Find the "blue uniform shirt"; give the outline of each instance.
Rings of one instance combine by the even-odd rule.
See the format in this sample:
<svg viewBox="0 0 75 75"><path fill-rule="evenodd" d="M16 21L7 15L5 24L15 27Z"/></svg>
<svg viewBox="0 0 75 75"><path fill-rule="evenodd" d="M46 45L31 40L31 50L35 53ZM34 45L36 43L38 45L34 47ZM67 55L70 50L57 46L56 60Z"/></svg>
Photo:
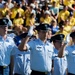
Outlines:
<svg viewBox="0 0 75 75"><path fill-rule="evenodd" d="M31 59L30 57L31 61L31 69L37 71L46 72L50 72L51 71L52 63L53 47L54 46L47 41L48 42L44 43L39 39L35 39L31 41L26 44L28 49L32 50L31 51L31 57L30 55Z"/></svg>
<svg viewBox="0 0 75 75"><path fill-rule="evenodd" d="M68 68L68 72L74 74L75 74L75 45L71 45L73 46L68 46L66 47L67 55Z"/></svg>
<svg viewBox="0 0 75 75"><path fill-rule="evenodd" d="M54 66L54 70L53 75L66 75L67 63L67 61L66 56L62 57L64 58L59 58L58 55L58 50L54 48L54 52L53 56L54 64L53 62ZM65 55L65 53L63 54Z"/></svg>
<svg viewBox="0 0 75 75"><path fill-rule="evenodd" d="M0 66L8 66L10 63L10 58L13 53L14 53L13 49L15 45L12 38L11 37L7 37L5 41L0 35Z"/></svg>
<svg viewBox="0 0 75 75"><path fill-rule="evenodd" d="M31 73L30 64L30 51L29 50L27 51L21 51L17 49L19 48L15 48L14 63L14 73L17 73L23 75L29 75Z"/></svg>

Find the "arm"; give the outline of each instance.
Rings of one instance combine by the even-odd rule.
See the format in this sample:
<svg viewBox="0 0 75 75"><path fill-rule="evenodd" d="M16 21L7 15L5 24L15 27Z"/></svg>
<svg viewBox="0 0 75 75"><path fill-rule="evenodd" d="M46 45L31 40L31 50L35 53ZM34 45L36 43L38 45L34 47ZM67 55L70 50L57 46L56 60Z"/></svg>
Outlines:
<svg viewBox="0 0 75 75"><path fill-rule="evenodd" d="M19 50L27 50L27 49L26 45L30 38L33 34L33 30L34 26L31 26L26 37L23 39L21 43L18 47Z"/></svg>
<svg viewBox="0 0 75 75"><path fill-rule="evenodd" d="M75 11L75 9L73 7L69 6L68 7L73 11Z"/></svg>
<svg viewBox="0 0 75 75"><path fill-rule="evenodd" d="M60 49L58 55L59 58L62 58L63 56L66 44L65 42Z"/></svg>
<svg viewBox="0 0 75 75"><path fill-rule="evenodd" d="M22 41L20 45L18 47L19 50L27 50L26 44L29 40L30 37L28 36L26 36Z"/></svg>

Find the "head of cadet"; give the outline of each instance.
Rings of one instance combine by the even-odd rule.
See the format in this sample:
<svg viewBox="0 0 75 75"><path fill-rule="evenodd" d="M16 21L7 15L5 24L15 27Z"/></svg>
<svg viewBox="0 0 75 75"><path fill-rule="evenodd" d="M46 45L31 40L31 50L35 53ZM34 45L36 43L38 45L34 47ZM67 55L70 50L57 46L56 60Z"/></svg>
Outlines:
<svg viewBox="0 0 75 75"><path fill-rule="evenodd" d="M75 31L70 33L70 36L73 40L75 37Z"/></svg>
<svg viewBox="0 0 75 75"><path fill-rule="evenodd" d="M2 18L1 20L0 18L0 27L8 27L9 26L8 22L10 21L6 18Z"/></svg>
<svg viewBox="0 0 75 75"><path fill-rule="evenodd" d="M37 28L35 28L38 32L42 30L42 31L46 32L50 30L50 26L49 28L50 25L45 23L41 24L39 24L39 25L35 27Z"/></svg>
<svg viewBox="0 0 75 75"><path fill-rule="evenodd" d="M59 42L62 43L64 39L65 35L63 34L57 34L51 37L51 41L55 42Z"/></svg>

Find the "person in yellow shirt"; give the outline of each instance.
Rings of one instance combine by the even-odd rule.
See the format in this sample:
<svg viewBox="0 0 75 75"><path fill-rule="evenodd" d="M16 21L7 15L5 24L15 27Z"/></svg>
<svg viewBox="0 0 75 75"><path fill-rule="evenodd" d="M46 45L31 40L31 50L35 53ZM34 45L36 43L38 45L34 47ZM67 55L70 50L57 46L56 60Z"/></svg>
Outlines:
<svg viewBox="0 0 75 75"><path fill-rule="evenodd" d="M30 15L31 13L30 7L27 6L27 8L24 13L25 17L26 20Z"/></svg>
<svg viewBox="0 0 75 75"><path fill-rule="evenodd" d="M40 17L40 23L45 23L50 24L52 20L53 20L55 19L51 16L50 11L46 10L44 13L44 16L42 17Z"/></svg>
<svg viewBox="0 0 75 75"><path fill-rule="evenodd" d="M8 10L9 12L8 3L4 3L4 7L2 8L2 12L3 16L5 16L7 12Z"/></svg>
<svg viewBox="0 0 75 75"><path fill-rule="evenodd" d="M67 38L65 37L69 34L65 31L64 30L64 24L61 22L59 25L59 31L55 33L55 35L58 34L64 34L65 36L64 40Z"/></svg>
<svg viewBox="0 0 75 75"><path fill-rule="evenodd" d="M70 21L70 25L72 28L75 24L75 19L72 12L71 14L70 12L69 18L68 16L69 23Z"/></svg>
<svg viewBox="0 0 75 75"><path fill-rule="evenodd" d="M68 10L68 6L64 6L63 8L64 9L60 11L58 17L58 23L62 22L60 21L65 21L68 17L70 14L70 12Z"/></svg>
<svg viewBox="0 0 75 75"><path fill-rule="evenodd" d="M63 0L63 3L64 5L69 7L69 9L74 10L75 10L72 6L74 2L74 0Z"/></svg>
<svg viewBox="0 0 75 75"><path fill-rule="evenodd" d="M28 5L27 8L25 12L25 18L27 19L30 15L31 13L35 13L34 14L36 18L36 13L35 9L34 11L35 7L34 3L31 3L29 7Z"/></svg>
<svg viewBox="0 0 75 75"><path fill-rule="evenodd" d="M31 15L26 19L26 27L31 27L29 26L35 25L35 17L34 13L29 14Z"/></svg>
<svg viewBox="0 0 75 75"><path fill-rule="evenodd" d="M14 26L19 26L23 25L24 21L23 18L22 18L20 13L17 13L16 17L13 21Z"/></svg>
<svg viewBox="0 0 75 75"><path fill-rule="evenodd" d="M70 21L67 19L66 18L64 25L64 31L65 31L69 34L72 28L71 24L70 26Z"/></svg>
<svg viewBox="0 0 75 75"><path fill-rule="evenodd" d="M17 12L19 12L23 18L24 15L24 10L20 7L23 5L19 4L17 6Z"/></svg>
<svg viewBox="0 0 75 75"><path fill-rule="evenodd" d="M11 14L10 17L13 22L13 19L15 19L17 12L17 3L15 1L14 6L14 7L9 10L11 10Z"/></svg>

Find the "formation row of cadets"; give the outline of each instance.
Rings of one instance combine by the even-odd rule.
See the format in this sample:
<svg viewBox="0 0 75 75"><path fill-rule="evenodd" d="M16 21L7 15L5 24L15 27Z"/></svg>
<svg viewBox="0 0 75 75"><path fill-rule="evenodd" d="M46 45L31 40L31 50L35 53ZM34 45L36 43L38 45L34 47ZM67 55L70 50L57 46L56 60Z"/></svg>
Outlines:
<svg viewBox="0 0 75 75"><path fill-rule="evenodd" d="M54 46L48 42L47 42L48 30L50 29L48 28L48 24L39 25L36 29L38 30L38 36L40 38L30 41L27 43L28 40L29 38L29 36L26 37L19 46L19 49L22 50L24 49L24 50L27 50L27 48L31 50L31 70L32 70L31 75L35 75L36 74L36 75L50 75L51 74L51 71L52 69L51 69L52 61L51 61L53 56L53 67L54 69L53 69L53 75L67 75L67 73L68 73L68 75L72 75L72 74L75 74L74 72L74 67L70 66L71 63L69 64L70 61L68 61L68 57L70 59L71 56L71 59L73 59L73 55L70 52L67 53L68 49L67 49L67 51L65 51L65 52L63 51L65 46L67 42L67 41L63 42L64 39L64 35L63 34L58 34L52 37L52 40L54 44ZM75 37L73 36L75 34L75 32L74 32L70 34L70 37L72 37L72 40ZM74 64L74 61L73 60L71 60L72 64ZM68 72L67 72L67 68L68 68ZM70 69L69 66L72 68ZM67 58L66 58L66 55L67 55ZM68 53L70 53L69 55ZM70 56L70 54L72 55ZM43 35L41 36L41 35ZM40 63L38 64L38 63ZM57 68L58 67L58 68Z"/></svg>
<svg viewBox="0 0 75 75"><path fill-rule="evenodd" d="M54 53L53 53L53 75L67 75L67 67L68 67L67 60L65 55L67 54L66 51L64 52L64 57L63 58L60 58L58 57L58 52L59 52L59 50L61 50L63 47L62 47L62 43L63 43L64 35L63 34L59 34L52 37L52 40L55 48L54 48ZM70 34L72 35L71 37L73 37L75 33ZM70 75L71 72L68 71L69 72L69 75ZM49 30L48 34L51 31ZM59 68L57 69L57 67ZM65 63L63 64L63 63ZM70 68L68 70L69 70ZM49 40L49 39L48 39ZM61 47L62 47L62 48ZM60 48L61 48L61 49ZM39 75L39 74L38 75Z"/></svg>

